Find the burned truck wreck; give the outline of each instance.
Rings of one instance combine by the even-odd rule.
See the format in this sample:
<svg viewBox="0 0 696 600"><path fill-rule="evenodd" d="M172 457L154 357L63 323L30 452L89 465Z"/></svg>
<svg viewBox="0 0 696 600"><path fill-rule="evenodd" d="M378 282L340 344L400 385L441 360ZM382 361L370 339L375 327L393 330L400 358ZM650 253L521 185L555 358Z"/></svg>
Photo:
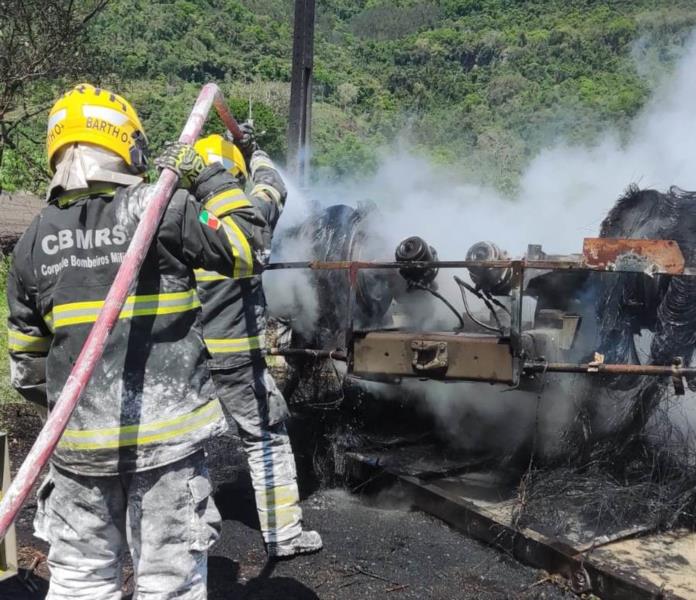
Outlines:
<svg viewBox="0 0 696 600"><path fill-rule="evenodd" d="M540 246L530 245L525 256L513 259L493 241L475 242L460 261L438 261L437 249L416 235L399 242L390 261L378 261L386 256L373 226L380 213L375 207L332 206L285 235L290 240L306 240L309 262L276 263L275 267L312 268L306 284L316 293L316 319L310 326L294 327L292 309L285 314L293 331L290 348L310 349L346 359L346 379L383 382L398 385L410 379L494 383L522 391L538 392L541 381L573 376L576 414L570 430L562 433L575 446L595 441L603 435L629 436L640 433L666 393L684 394L684 385L694 387L696 369L690 368L696 332L696 282L687 266L694 262L695 195L675 188L666 193L630 188L603 221L599 237L585 240L583 253L564 256L548 254ZM313 358L298 352L290 363L300 373Z"/></svg>
<svg viewBox="0 0 696 600"><path fill-rule="evenodd" d="M329 440L332 467L343 476L360 477L360 489L374 480L389 481L412 494L413 504L533 565L563 571L576 591L594 591L607 598L658 598L665 586L678 591L677 597L696 597L696 584L682 573L696 567L696 556L688 552L696 525L696 437L692 428L696 382L693 353L696 336L696 194L673 187L666 193L630 187L604 218L597 237L585 239L581 253L560 256L534 244L520 257L511 257L498 240L466 243L458 260L440 260L436 241L414 236L396 242L384 239L380 212L375 206L331 206L284 234L267 277L276 292L268 295L283 332L271 352L285 358L286 393L296 414L316 409L320 416L310 427ZM642 558L627 568L614 552L670 557L658 564ZM273 306L280 281L286 303Z"/></svg>

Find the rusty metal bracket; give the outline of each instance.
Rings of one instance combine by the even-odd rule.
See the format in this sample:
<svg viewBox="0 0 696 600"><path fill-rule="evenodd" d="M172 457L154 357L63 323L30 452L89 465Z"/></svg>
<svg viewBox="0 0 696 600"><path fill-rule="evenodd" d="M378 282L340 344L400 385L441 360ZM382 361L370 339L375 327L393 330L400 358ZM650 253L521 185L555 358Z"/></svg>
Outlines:
<svg viewBox="0 0 696 600"><path fill-rule="evenodd" d="M617 239L603 238L585 238L583 246L583 253L584 263L588 268L620 272L637 272L652 275L660 273L674 275L684 274L685 260L677 242L670 240Z"/></svg>
<svg viewBox="0 0 696 600"><path fill-rule="evenodd" d="M592 582L589 574L581 561L579 564L572 565L571 572L569 580L572 591L578 595L592 592Z"/></svg>
<svg viewBox="0 0 696 600"><path fill-rule="evenodd" d="M413 351L412 365L415 372L430 372L435 371L439 372L446 371L448 367L448 348L447 343L442 341L422 340L413 340L410 347Z"/></svg>
<svg viewBox="0 0 696 600"><path fill-rule="evenodd" d="M682 357L675 357L673 361L671 378L674 389L675 395L681 396L685 395L684 375L682 371L683 366L684 362Z"/></svg>

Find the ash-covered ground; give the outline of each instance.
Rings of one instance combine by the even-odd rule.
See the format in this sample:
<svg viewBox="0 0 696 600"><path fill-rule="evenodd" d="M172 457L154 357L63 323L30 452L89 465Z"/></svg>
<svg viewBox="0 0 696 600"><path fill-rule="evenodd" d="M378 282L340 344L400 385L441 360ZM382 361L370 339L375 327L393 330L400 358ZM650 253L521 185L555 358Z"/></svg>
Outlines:
<svg viewBox="0 0 696 600"><path fill-rule="evenodd" d="M258 528L250 480L235 438L221 438L210 448L211 466L217 489L215 498L223 517L222 539L210 553L209 596L210 600L255 599L301 600L406 599L562 599L575 597L541 572L522 566L512 558L463 536L428 515L408 510L406 501L383 507L373 499L355 495L344 489L322 489L308 473L302 477L303 507L307 526L320 530L326 546L320 554L267 564ZM35 502L29 502L18 520L18 540L21 568L26 569L36 562L35 571L24 584L18 578L0 584L0 597L4 600L39 600L46 596L48 571L42 557L47 548L30 534ZM6 405L0 408L0 428L10 432L13 467L17 468L29 449L40 426L39 420L27 405ZM312 462L311 457L299 455L300 465Z"/></svg>

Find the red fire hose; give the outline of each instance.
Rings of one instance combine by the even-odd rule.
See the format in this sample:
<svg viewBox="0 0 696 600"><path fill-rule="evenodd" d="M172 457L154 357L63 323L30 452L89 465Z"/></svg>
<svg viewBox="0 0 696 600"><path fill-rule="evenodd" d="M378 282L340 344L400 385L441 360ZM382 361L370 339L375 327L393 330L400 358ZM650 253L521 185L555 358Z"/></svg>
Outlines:
<svg viewBox="0 0 696 600"><path fill-rule="evenodd" d="M107 339L118 317L150 246L165 210L178 182L178 177L173 171L165 169L161 173L149 202L141 218L128 249L95 323L90 332L61 393L43 428L19 470L9 489L0 502L0 541L5 536L26 499L41 470L51 456L104 350ZM224 124L237 140L243 135L225 102L217 85L211 83L203 86L178 141L192 144L199 136L210 109L214 106Z"/></svg>

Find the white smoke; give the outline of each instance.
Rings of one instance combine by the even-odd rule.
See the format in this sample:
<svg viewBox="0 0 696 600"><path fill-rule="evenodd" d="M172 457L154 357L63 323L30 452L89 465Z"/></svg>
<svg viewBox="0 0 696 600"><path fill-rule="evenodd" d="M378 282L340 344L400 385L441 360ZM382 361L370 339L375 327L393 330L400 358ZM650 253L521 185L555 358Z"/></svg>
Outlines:
<svg viewBox="0 0 696 600"><path fill-rule="evenodd" d="M270 310L275 317L285 319L292 318L294 328L304 331L311 331L318 317L319 311L318 298L313 284L311 271L306 270L279 270L264 272L263 283ZM281 172L288 191L288 199L275 233L274 242L280 239L285 232L299 226L312 214L320 208L285 172ZM287 261L307 261L311 255L311 244L309 239L299 236L292 238L285 237L281 248L276 242L272 254L272 262Z"/></svg>
<svg viewBox="0 0 696 600"><path fill-rule="evenodd" d="M376 174L368 179L315 187L312 195L323 206L340 203L355 206L366 199L376 203L381 213L381 234L386 242L383 259L391 259L397 242L410 235L420 235L438 250L440 259L463 259L469 246L480 240L491 240L515 256L523 254L528 243L542 244L548 253L580 253L583 238L597 236L602 219L630 183L663 190L673 185L696 190L696 36L693 36L671 76L660 79L661 85L632 124L628 132L608 131L592 145L557 144L535 157L521 179L518 194L508 199L494 189L470 183L475 178L435 164L398 146L385 150ZM470 419L472 423L499 422L510 408L511 394L501 394L479 385L448 386L431 386L422 389L430 398L434 413L449 425ZM272 282L267 291L273 309L276 293L281 297L306 298L303 310L310 321L316 317L317 300L309 280L296 275L285 278L281 286ZM280 231L296 224L314 204L294 188L288 200L288 215L281 219ZM680 402L679 417L685 430L696 430L696 411ZM552 429L559 431L574 414L567 404L558 408ZM310 258L309 246L292 248L292 257L274 255L274 260ZM515 417L521 429L530 429L535 411L521 409L527 418ZM528 397L515 410L521 406L536 407ZM553 396L563 403L562 392Z"/></svg>
<svg viewBox="0 0 696 600"><path fill-rule="evenodd" d="M522 177L519 193L510 200L493 189L467 183L472 177L432 163L397 146L385 151L376 174L368 179L315 187L312 194L324 205L343 203L354 205L367 199L376 202L383 214L385 233L397 241L408 235L419 235L438 248L441 258L462 258L469 245L482 239L499 240L514 254L523 253L528 243L542 243L552 253L580 252L583 237L596 235L601 219L630 183L662 189L675 185L689 189L696 189L696 44L694 36L673 72L634 120L628 135L611 130L590 146L559 144L540 153L532 162ZM309 206L306 197L292 193L288 201L288 211L296 201L302 206ZM280 229L288 226L283 216Z"/></svg>
<svg viewBox="0 0 696 600"><path fill-rule="evenodd" d="M544 381L539 381L539 390L509 391L502 387L488 384L439 382L435 381L405 380L399 385L366 381L361 383L361 387L377 398L399 402L407 401L414 403L435 419L440 433L459 449L480 452L496 451L505 454L511 454L524 444L535 445L535 454L548 458L558 456L565 448L562 436L571 420L577 413L574 402L579 396L572 393L571 384L560 377L549 377Z"/></svg>
<svg viewBox="0 0 696 600"><path fill-rule="evenodd" d="M307 219L307 217L320 207L318 203L313 200L294 180L289 174L281 169L280 173L286 185L288 194L288 198L279 223L277 233L282 235L283 231L290 229L299 225Z"/></svg>
<svg viewBox="0 0 696 600"><path fill-rule="evenodd" d="M396 244L405 237L418 234L438 249L440 259L461 259L472 244L481 240L495 241L513 255L521 255L529 243L543 244L546 251L552 253L581 252L583 238L597 235L602 218L630 183L665 189L671 185L696 189L696 114L692 108L696 93L696 40L694 36L670 77L663 77L659 88L633 123L627 135L609 130L596 144L585 146L557 145L540 153L522 176L519 191L514 198L507 198L492 188L468 183L474 176L431 163L427 158L409 152L398 143L384 152L375 176L313 187L311 196L290 181L287 207L280 221L276 238L301 222L318 207L339 204L355 205L366 200L375 202L383 216L379 233L384 241L382 258L391 260ZM293 288L293 297L305 295L308 299L303 318L307 323L316 318L316 297L306 278L296 273L292 275L267 274L265 278L272 310L287 312L287 305L276 306L276 298L288 296L269 292ZM311 257L310 243L292 245L292 253L275 251L273 260L303 260Z"/></svg>

